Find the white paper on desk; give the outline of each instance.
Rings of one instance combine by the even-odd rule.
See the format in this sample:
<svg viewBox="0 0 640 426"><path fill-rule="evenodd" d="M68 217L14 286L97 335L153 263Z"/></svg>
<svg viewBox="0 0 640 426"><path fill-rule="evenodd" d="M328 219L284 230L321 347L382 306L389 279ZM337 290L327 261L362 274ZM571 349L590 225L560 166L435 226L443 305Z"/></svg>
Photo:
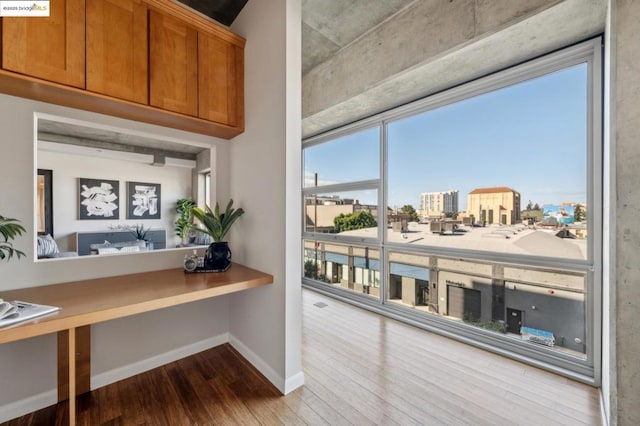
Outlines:
<svg viewBox="0 0 640 426"><path fill-rule="evenodd" d="M4 302L0 303L0 312L5 311L4 315L0 314L0 328L21 322L26 321L58 311L59 307L31 303L19 301L15 301L11 302ZM5 305L11 305L8 307Z"/></svg>
<svg viewBox="0 0 640 426"><path fill-rule="evenodd" d="M15 314L18 310L17 306L14 305L9 302L1 302L0 305L0 320L4 319L10 316Z"/></svg>

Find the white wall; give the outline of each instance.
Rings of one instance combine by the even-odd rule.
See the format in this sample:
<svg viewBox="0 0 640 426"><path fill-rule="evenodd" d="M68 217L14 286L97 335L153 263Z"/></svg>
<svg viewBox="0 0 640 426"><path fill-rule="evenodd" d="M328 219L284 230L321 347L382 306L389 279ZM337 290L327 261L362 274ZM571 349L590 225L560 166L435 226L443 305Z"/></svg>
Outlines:
<svg viewBox="0 0 640 426"><path fill-rule="evenodd" d="M0 298L4 290L168 268L181 267L184 251L176 250L108 257L88 256L72 260L57 260L34 262L34 194L35 189L34 168L34 112L40 112L148 133L153 133L212 148L212 160L216 174L214 194L229 195L229 146L231 142L189 133L56 106L4 95L0 96L0 214L21 220L28 230L27 234L16 241L15 246L26 253L26 258L0 263ZM228 324L228 297L214 299L100 324L92 327L92 360L94 373L98 374L102 385L124 373L130 373L167 358L184 356L188 350L198 350L227 338ZM55 402L56 359L55 336L49 335L0 346L0 422Z"/></svg>
<svg viewBox="0 0 640 426"><path fill-rule="evenodd" d="M234 199L246 212L232 232L232 247L235 259L274 275L274 285L232 296L230 307L230 331L232 344L285 394L303 384L300 349L301 341L301 260L300 169L301 165L300 96L300 1L263 0L248 2L235 22L232 29L247 39L245 54L245 97L246 131L231 142L231 193Z"/></svg>
<svg viewBox="0 0 640 426"><path fill-rule="evenodd" d="M109 230L108 226L123 225L142 225L146 228L166 230L167 248L175 247L181 240L175 233L176 200L192 196L192 168L166 166L160 167L134 162L38 150L38 168L53 170L53 226L55 238L61 251L76 251L75 233L84 231L89 232L103 232ZM119 181L119 219L107 220L78 220L78 178L102 179ZM161 219L127 219L127 185L129 181L161 184Z"/></svg>

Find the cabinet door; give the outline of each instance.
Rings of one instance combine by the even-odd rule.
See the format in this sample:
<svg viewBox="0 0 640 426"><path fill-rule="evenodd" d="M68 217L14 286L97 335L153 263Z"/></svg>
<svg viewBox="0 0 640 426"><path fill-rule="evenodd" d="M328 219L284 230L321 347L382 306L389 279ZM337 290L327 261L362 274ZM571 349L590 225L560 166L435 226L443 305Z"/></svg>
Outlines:
<svg viewBox="0 0 640 426"><path fill-rule="evenodd" d="M243 116L244 54L242 49L228 42L211 35L200 32L198 36L198 96L199 106L198 113L201 118L235 127L243 127Z"/></svg>
<svg viewBox="0 0 640 426"><path fill-rule="evenodd" d="M147 9L139 0L86 0L86 55L86 86L88 90L126 100L148 104L148 83L147 36L148 32Z"/></svg>
<svg viewBox="0 0 640 426"><path fill-rule="evenodd" d="M7 70L16 72L67 85L84 88L85 84L85 41L84 0L57 0L49 2L50 10L50 17L2 17L2 67Z"/></svg>
<svg viewBox="0 0 640 426"><path fill-rule="evenodd" d="M198 83L197 76L197 31L179 20L152 10L149 15L150 35L150 50L149 54L150 78L150 104L157 107L189 115L197 116Z"/></svg>

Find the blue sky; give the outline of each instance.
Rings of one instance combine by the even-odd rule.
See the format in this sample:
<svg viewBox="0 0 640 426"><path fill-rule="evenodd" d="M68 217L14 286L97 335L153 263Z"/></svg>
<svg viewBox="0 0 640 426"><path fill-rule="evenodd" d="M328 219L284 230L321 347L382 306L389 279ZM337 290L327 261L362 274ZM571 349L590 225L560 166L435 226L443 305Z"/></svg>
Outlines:
<svg viewBox="0 0 640 426"><path fill-rule="evenodd" d="M586 202L586 170L587 66L581 65L391 123L388 128L388 200L391 207L411 204L417 208L420 192L459 190L460 211L466 209L467 193L476 188L496 186L507 186L521 193L523 209L529 200L540 205L567 202ZM378 129L373 129L305 150L305 178L318 173L319 185L377 178L379 174ZM376 203L375 197L362 193L361 202Z"/></svg>

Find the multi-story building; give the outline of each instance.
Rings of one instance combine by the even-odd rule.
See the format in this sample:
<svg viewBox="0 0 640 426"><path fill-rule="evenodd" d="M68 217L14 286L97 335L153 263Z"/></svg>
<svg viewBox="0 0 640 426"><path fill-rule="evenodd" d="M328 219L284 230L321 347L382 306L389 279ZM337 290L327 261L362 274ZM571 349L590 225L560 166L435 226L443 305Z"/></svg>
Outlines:
<svg viewBox="0 0 640 426"><path fill-rule="evenodd" d="M449 190L442 192L425 192L420 194L420 214L427 217L446 216L458 212L458 198L459 190Z"/></svg>
<svg viewBox="0 0 640 426"><path fill-rule="evenodd" d="M488 188L479 188L475 189L468 194L467 213L476 217L479 223L484 224L489 224L498 223L508 225L515 224L521 222L521 211L520 206L521 200L520 193L508 187L492 187Z"/></svg>

